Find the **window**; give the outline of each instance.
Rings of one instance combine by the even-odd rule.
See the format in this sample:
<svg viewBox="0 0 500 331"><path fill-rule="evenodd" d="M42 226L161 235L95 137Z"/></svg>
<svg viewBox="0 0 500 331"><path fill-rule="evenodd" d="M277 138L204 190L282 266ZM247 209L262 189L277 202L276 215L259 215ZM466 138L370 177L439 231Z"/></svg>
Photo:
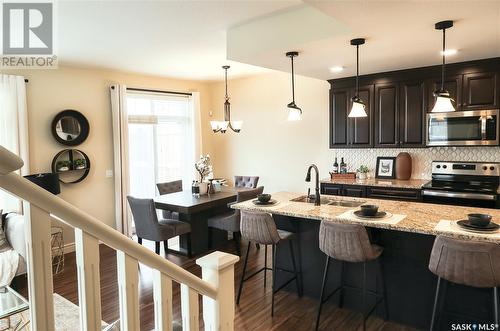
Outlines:
<svg viewBox="0 0 500 331"><path fill-rule="evenodd" d="M193 178L194 150L193 125L193 114L190 96L153 93L135 93L127 92L127 99L129 146L129 165L130 195L141 198L153 198L156 194L156 183L164 182L182 179L185 187L189 187Z"/></svg>

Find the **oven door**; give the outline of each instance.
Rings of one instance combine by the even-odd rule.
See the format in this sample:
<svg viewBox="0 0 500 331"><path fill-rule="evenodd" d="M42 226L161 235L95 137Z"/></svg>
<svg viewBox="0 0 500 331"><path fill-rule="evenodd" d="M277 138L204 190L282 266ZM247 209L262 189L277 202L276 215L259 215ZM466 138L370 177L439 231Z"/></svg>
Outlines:
<svg viewBox="0 0 500 331"><path fill-rule="evenodd" d="M499 115L499 109L494 110L466 111L459 111L447 113L431 113L427 115L427 146L456 146L479 145L499 145L498 131L499 123L498 119Z"/></svg>
<svg viewBox="0 0 500 331"><path fill-rule="evenodd" d="M494 208L498 209L500 207L498 195L494 194L490 194L458 192L447 191L427 189L423 189L422 192L423 201L429 203L452 205L463 206L475 207L490 208Z"/></svg>

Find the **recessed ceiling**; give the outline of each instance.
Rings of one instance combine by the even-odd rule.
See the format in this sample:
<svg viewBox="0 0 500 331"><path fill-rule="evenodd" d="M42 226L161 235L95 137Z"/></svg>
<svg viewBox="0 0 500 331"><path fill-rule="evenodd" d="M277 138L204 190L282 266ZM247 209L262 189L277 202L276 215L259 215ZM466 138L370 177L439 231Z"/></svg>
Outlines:
<svg viewBox="0 0 500 331"><path fill-rule="evenodd" d="M325 1L305 0L308 12L313 8L317 11L316 16L323 19L302 26L303 20L298 20L294 23L306 31L325 29L325 15L330 17L329 28L337 27L327 37L320 31L308 34L306 41L303 35L295 32L288 34L282 29L284 13L279 13L271 18L260 18L229 30L228 35L228 58L238 61L268 68L285 71L289 70L289 62L284 55L286 51L297 50L302 54L295 60L296 73L322 79L338 78L355 75L355 47L349 45L350 39L361 37L366 38L366 44L360 47L360 73L364 74L440 64L441 32L434 29L434 24L439 21L450 19L455 21L455 26L447 31L447 48L459 50L456 54L448 57L447 62L455 62L500 56L500 1ZM268 30L266 38L254 38L245 43L238 42L238 34L251 35L251 29L258 35L264 35ZM267 41L268 35L280 41L273 44ZM237 51L231 52L233 42L238 44ZM343 67L342 71L332 72L332 67ZM301 9L292 8L288 11L295 12Z"/></svg>
<svg viewBox="0 0 500 331"><path fill-rule="evenodd" d="M447 19L455 20L455 26L447 32L447 47L457 49L459 53L448 57L448 62L454 62L500 56L500 1L346 1L279 0L275 1L58 1L58 55L61 64L101 67L162 76L201 80L223 80L222 64L231 64L229 78L266 72L270 69L289 71L289 61L284 55L285 51L296 50L302 52L295 61L297 74L323 79L355 75L355 49L348 44L351 38L362 37L367 39L360 51L360 74L439 64L440 60L441 34L433 28L435 22ZM343 67L342 71L332 72L332 67Z"/></svg>

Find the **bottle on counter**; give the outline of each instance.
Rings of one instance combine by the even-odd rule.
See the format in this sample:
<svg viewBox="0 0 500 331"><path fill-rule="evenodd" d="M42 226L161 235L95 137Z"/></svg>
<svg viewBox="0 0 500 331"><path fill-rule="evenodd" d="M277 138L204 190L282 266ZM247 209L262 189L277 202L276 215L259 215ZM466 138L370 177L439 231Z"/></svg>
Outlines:
<svg viewBox="0 0 500 331"><path fill-rule="evenodd" d="M344 161L344 160L343 156L341 159L340 168L340 173L344 173L343 174L347 173L347 165Z"/></svg>
<svg viewBox="0 0 500 331"><path fill-rule="evenodd" d="M338 172L339 174L339 165L337 159L337 157L335 157L335 160L333 166L333 173L337 174Z"/></svg>
<svg viewBox="0 0 500 331"><path fill-rule="evenodd" d="M200 189L198 181L193 181L192 186L192 194L195 198L199 198L200 196Z"/></svg>

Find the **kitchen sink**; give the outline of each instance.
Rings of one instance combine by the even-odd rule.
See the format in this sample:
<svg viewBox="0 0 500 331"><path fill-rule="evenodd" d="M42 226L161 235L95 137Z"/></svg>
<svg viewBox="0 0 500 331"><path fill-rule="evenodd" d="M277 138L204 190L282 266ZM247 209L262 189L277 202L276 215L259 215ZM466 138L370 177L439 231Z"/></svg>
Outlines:
<svg viewBox="0 0 500 331"><path fill-rule="evenodd" d="M323 197L321 197L320 203L323 205L328 205L346 207L357 207L365 203L367 201L357 200L341 200ZM293 199L291 201L295 202L314 203L315 201L315 197L314 195L308 196L304 195Z"/></svg>

